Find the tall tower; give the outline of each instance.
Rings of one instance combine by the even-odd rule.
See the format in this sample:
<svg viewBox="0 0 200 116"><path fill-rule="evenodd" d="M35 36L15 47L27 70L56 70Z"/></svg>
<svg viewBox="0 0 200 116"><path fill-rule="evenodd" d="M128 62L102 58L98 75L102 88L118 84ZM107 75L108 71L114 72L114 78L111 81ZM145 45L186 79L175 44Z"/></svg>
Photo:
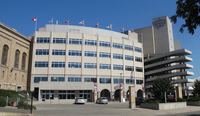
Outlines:
<svg viewBox="0 0 200 116"><path fill-rule="evenodd" d="M169 17L165 16L164 17L154 18L152 23L153 29L154 39L155 45L154 49L155 47L155 54L159 54L167 52L174 51L174 40L173 36L172 25L170 21Z"/></svg>
<svg viewBox="0 0 200 116"><path fill-rule="evenodd" d="M154 18L152 22L152 26L147 27L138 29L136 29L133 31L141 35L142 35L143 42L144 56L146 56L154 54L160 54L172 51L174 51L174 40L173 36L172 25L170 21L169 17L165 16L162 17Z"/></svg>

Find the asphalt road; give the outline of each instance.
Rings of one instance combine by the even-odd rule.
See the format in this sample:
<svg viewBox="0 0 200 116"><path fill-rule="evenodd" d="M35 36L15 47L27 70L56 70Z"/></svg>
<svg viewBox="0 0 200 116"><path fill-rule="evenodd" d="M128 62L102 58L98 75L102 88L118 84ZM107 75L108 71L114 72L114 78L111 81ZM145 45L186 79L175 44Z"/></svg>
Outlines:
<svg viewBox="0 0 200 116"><path fill-rule="evenodd" d="M93 103L89 104L82 105L68 104L63 104L55 105L56 104L43 105L41 104L36 106L38 110L34 111L35 116L200 116L200 107L188 107L184 109L174 110L166 110L162 111L146 109L141 108L137 108L132 110L128 108L128 103L121 103L115 102L117 103L109 103L108 105L96 104ZM188 113L180 113L182 112L190 112Z"/></svg>
<svg viewBox="0 0 200 116"><path fill-rule="evenodd" d="M40 104L36 105L37 109L38 110L33 111L34 116L200 116L200 107L196 106L189 106L185 108L181 109L167 110L159 110L161 111L155 110L145 109L141 108L137 108L132 110L128 108L128 103L127 103L112 102L107 105L98 104L90 103L84 105L66 104ZM1 116L1 112L8 112L25 113L29 113L29 111L27 110L21 110L14 108L6 107L8 108L0 108L0 114Z"/></svg>

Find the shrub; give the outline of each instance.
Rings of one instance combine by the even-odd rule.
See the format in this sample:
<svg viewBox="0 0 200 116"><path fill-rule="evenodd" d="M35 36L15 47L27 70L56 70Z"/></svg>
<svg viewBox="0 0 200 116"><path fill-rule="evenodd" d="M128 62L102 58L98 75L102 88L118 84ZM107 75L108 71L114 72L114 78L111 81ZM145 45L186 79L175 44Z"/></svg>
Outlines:
<svg viewBox="0 0 200 116"><path fill-rule="evenodd" d="M148 99L144 100L144 103L160 103L160 100L152 99Z"/></svg>
<svg viewBox="0 0 200 116"><path fill-rule="evenodd" d="M5 107L6 105L6 98L2 96L0 96L0 107Z"/></svg>
<svg viewBox="0 0 200 116"><path fill-rule="evenodd" d="M26 110L31 109L31 106L31 105L26 102L22 101L21 100L18 104L17 108L20 109L28 109ZM34 106L32 106L33 109L36 110L36 107Z"/></svg>
<svg viewBox="0 0 200 116"><path fill-rule="evenodd" d="M186 100L181 98L177 98L177 102L185 102Z"/></svg>
<svg viewBox="0 0 200 116"><path fill-rule="evenodd" d="M190 101L200 101L200 97L194 96L196 97L191 97L187 100Z"/></svg>

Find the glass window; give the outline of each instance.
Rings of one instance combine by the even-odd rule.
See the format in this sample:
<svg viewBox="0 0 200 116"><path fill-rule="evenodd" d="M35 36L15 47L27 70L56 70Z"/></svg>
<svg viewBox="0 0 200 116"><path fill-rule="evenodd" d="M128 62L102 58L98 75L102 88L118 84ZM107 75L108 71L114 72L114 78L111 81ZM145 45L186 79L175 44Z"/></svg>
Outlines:
<svg viewBox="0 0 200 116"><path fill-rule="evenodd" d="M100 69L111 69L111 65L109 64L100 64Z"/></svg>
<svg viewBox="0 0 200 116"><path fill-rule="evenodd" d="M85 51L85 56L92 57L96 57L97 55L98 54L94 51Z"/></svg>
<svg viewBox="0 0 200 116"><path fill-rule="evenodd" d="M100 41L99 44L100 46L109 47L110 47L110 42Z"/></svg>
<svg viewBox="0 0 200 116"><path fill-rule="evenodd" d="M85 56L92 57L97 57L97 52L93 51L85 51Z"/></svg>
<svg viewBox="0 0 200 116"><path fill-rule="evenodd" d="M143 80L136 80L136 83L139 84L143 84Z"/></svg>
<svg viewBox="0 0 200 116"><path fill-rule="evenodd" d="M113 54L113 59L123 59L123 54Z"/></svg>
<svg viewBox="0 0 200 116"><path fill-rule="evenodd" d="M69 40L69 44L82 45L82 39L76 39L70 38Z"/></svg>
<svg viewBox="0 0 200 116"><path fill-rule="evenodd" d="M143 72L143 68L139 67L136 67L136 71L139 72Z"/></svg>
<svg viewBox="0 0 200 116"><path fill-rule="evenodd" d="M95 40L85 40L85 45L87 45L96 46L97 45L97 41Z"/></svg>
<svg viewBox="0 0 200 116"><path fill-rule="evenodd" d="M39 43L49 43L50 42L50 38L46 37L38 37L36 42Z"/></svg>
<svg viewBox="0 0 200 116"><path fill-rule="evenodd" d="M133 56L125 55L125 60L129 60L132 61L134 60L134 57Z"/></svg>
<svg viewBox="0 0 200 116"><path fill-rule="evenodd" d="M113 48L123 49L123 44L115 43L113 43Z"/></svg>
<svg viewBox="0 0 200 116"><path fill-rule="evenodd" d="M82 78L80 77L68 77L68 82L81 82L82 80Z"/></svg>
<svg viewBox="0 0 200 116"><path fill-rule="evenodd" d="M126 79L126 84L134 84L134 79Z"/></svg>
<svg viewBox="0 0 200 116"><path fill-rule="evenodd" d="M81 68L81 63L79 62L69 62L68 65L69 68Z"/></svg>
<svg viewBox="0 0 200 116"><path fill-rule="evenodd" d="M85 77L84 80L84 82L97 82L97 78L92 77L94 78L90 77Z"/></svg>
<svg viewBox="0 0 200 116"><path fill-rule="evenodd" d="M4 45L3 48L2 56L1 63L2 65L6 65L7 64L8 56L8 52L9 48L8 45Z"/></svg>
<svg viewBox="0 0 200 116"><path fill-rule="evenodd" d="M52 67L57 68L64 68L65 66L65 62L52 62Z"/></svg>
<svg viewBox="0 0 200 116"><path fill-rule="evenodd" d="M124 79L114 78L113 80L114 84L117 84L124 83L123 80Z"/></svg>
<svg viewBox="0 0 200 116"><path fill-rule="evenodd" d="M19 63L20 51L17 49L15 52L15 57L14 68L19 68Z"/></svg>
<svg viewBox="0 0 200 116"><path fill-rule="evenodd" d="M66 94L66 90L59 90L58 93L58 99L66 99L67 98Z"/></svg>
<svg viewBox="0 0 200 116"><path fill-rule="evenodd" d="M108 83L111 83L111 79L109 78L100 78L100 83L106 83L104 84Z"/></svg>
<svg viewBox="0 0 200 116"><path fill-rule="evenodd" d="M53 38L53 43L64 43L65 45L66 41L66 38Z"/></svg>
<svg viewBox="0 0 200 116"><path fill-rule="evenodd" d="M75 91L69 90L67 92L67 99L75 99Z"/></svg>
<svg viewBox="0 0 200 116"><path fill-rule="evenodd" d="M134 71L134 66L125 66L125 70L128 71Z"/></svg>
<svg viewBox="0 0 200 116"><path fill-rule="evenodd" d="M138 52L142 52L142 48L136 47L135 46L135 51Z"/></svg>
<svg viewBox="0 0 200 116"><path fill-rule="evenodd" d="M48 77L34 77L34 83L39 83L41 81L48 81Z"/></svg>
<svg viewBox="0 0 200 116"><path fill-rule="evenodd" d="M64 50L55 50L55 48L52 52L52 55L66 55L66 51Z"/></svg>
<svg viewBox="0 0 200 116"><path fill-rule="evenodd" d="M131 50L132 51L133 50L133 46L131 45L125 45L124 49L125 48L127 50Z"/></svg>
<svg viewBox="0 0 200 116"><path fill-rule="evenodd" d="M111 54L109 53L104 52L100 52L99 57L106 58L110 58L111 56Z"/></svg>
<svg viewBox="0 0 200 116"><path fill-rule="evenodd" d="M48 62L44 61L36 61L35 63L35 67L42 67L40 68L44 67L48 67Z"/></svg>
<svg viewBox="0 0 200 116"><path fill-rule="evenodd" d="M97 64L95 63L85 63L84 66L86 68L97 68Z"/></svg>
<svg viewBox="0 0 200 116"><path fill-rule="evenodd" d="M135 61L140 62L142 62L142 58L140 57L135 57Z"/></svg>
<svg viewBox="0 0 200 116"><path fill-rule="evenodd" d="M51 81L56 82L64 82L65 81L65 77L51 77Z"/></svg>
<svg viewBox="0 0 200 116"><path fill-rule="evenodd" d="M82 56L82 52L81 51L73 50L69 50L69 56Z"/></svg>
<svg viewBox="0 0 200 116"><path fill-rule="evenodd" d="M49 55L49 49L36 49L36 55Z"/></svg>
<svg viewBox="0 0 200 116"><path fill-rule="evenodd" d="M113 70L123 70L123 65L118 65L114 64L113 66Z"/></svg>
<svg viewBox="0 0 200 116"><path fill-rule="evenodd" d="M25 70L26 66L27 53L26 55L25 51L22 55L22 70Z"/></svg>

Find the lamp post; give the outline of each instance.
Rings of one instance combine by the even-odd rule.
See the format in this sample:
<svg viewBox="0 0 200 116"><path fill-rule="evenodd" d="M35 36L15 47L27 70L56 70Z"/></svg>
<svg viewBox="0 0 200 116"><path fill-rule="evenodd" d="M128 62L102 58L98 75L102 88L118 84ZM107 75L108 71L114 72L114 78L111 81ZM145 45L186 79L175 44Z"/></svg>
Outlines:
<svg viewBox="0 0 200 116"><path fill-rule="evenodd" d="M123 82L122 81L120 85L121 91L121 95L120 93L121 98L121 102L124 102L125 94L125 84L124 80L125 82L124 77L123 75L122 77L122 73L120 73L120 77L123 81ZM123 87L122 85L123 84Z"/></svg>
<svg viewBox="0 0 200 116"><path fill-rule="evenodd" d="M33 107L33 92L31 91L30 93L31 97L30 95L31 99L31 103L30 112L32 115Z"/></svg>

